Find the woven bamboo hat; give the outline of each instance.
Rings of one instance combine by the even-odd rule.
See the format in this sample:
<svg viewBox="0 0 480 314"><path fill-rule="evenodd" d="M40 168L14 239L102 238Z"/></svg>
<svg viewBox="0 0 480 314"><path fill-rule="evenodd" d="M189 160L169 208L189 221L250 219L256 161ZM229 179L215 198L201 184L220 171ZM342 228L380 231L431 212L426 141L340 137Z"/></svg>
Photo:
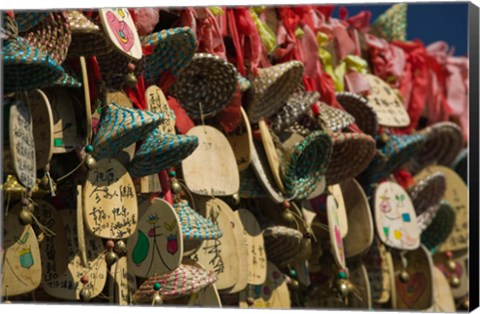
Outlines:
<svg viewBox="0 0 480 314"><path fill-rule="evenodd" d="M302 233L295 229L282 226L273 226L271 227L267 227L263 232L265 250L268 260L279 266L283 266L294 260L299 255L301 255L304 250L308 249L306 245L306 241Z"/></svg>
<svg viewBox="0 0 480 314"><path fill-rule="evenodd" d="M155 113L134 109L123 108L114 103L112 103L102 108L102 115L97 133L95 135L92 143L93 149L92 155L96 158L114 157L119 152L123 149L138 141L154 130L163 120L163 113Z"/></svg>
<svg viewBox="0 0 480 314"><path fill-rule="evenodd" d="M113 90L121 90L124 86L130 84L128 81L128 76L131 72L136 78L144 74L145 62L144 57L138 61L134 61L115 50L110 51L110 52L97 56L98 64L102 78L107 88ZM133 71L129 68L133 65ZM136 84L136 81L131 82Z"/></svg>
<svg viewBox="0 0 480 314"><path fill-rule="evenodd" d="M66 58L72 37L66 13L57 11L55 12L51 12L39 23L25 32L19 34L30 43L30 45L46 52L53 60L59 64L62 64Z"/></svg>
<svg viewBox="0 0 480 314"><path fill-rule="evenodd" d="M438 205L446 191L446 182L445 177L441 172L437 172L424 179L419 181L413 186L408 190L414 206L417 216L419 215L429 208L433 206Z"/></svg>
<svg viewBox="0 0 480 314"><path fill-rule="evenodd" d="M206 218L202 216L190 207L187 201L184 200L180 202L173 205L178 215L181 226L184 239L193 240L197 240L216 239L222 237L222 231L211 220Z"/></svg>
<svg viewBox="0 0 480 314"><path fill-rule="evenodd" d="M275 133L279 133L292 125L299 120L299 118L309 110L314 103L318 101L319 97L320 96L318 92L307 92L303 91L301 92L297 92L293 94L289 98L284 106L275 114L270 118L271 128Z"/></svg>
<svg viewBox="0 0 480 314"><path fill-rule="evenodd" d="M395 41L393 40L406 41L407 19L407 3L399 3L392 6L375 20L372 24L370 31L371 33L388 41Z"/></svg>
<svg viewBox="0 0 480 314"><path fill-rule="evenodd" d="M424 145L426 138L423 134L413 134L411 135L404 135L402 136L390 135L388 141L381 146L378 150L378 153L371 163L362 175L367 177L370 182L374 182L387 177L411 159Z"/></svg>
<svg viewBox="0 0 480 314"><path fill-rule="evenodd" d="M355 118L347 112L333 107L321 102L319 103L320 111L318 118L319 123L323 130L329 130L335 132L339 132L341 131L350 125L355 122Z"/></svg>
<svg viewBox="0 0 480 314"><path fill-rule="evenodd" d="M238 87L237 72L234 65L212 54L196 53L192 60L180 74L177 80L171 87L170 92L179 102L191 118L198 119L202 116L207 117L212 116L221 111L229 104Z"/></svg>
<svg viewBox="0 0 480 314"><path fill-rule="evenodd" d="M140 177L158 173L162 170L172 167L178 164L195 150L198 145L198 139L196 136L180 135L164 133L155 128L145 139L137 152L136 152L132 161L128 167L128 170L133 177Z"/></svg>
<svg viewBox="0 0 480 314"><path fill-rule="evenodd" d="M15 20L17 23L19 32L22 32L27 31L43 21L44 19L48 17L49 13L50 12L44 11L15 11Z"/></svg>
<svg viewBox="0 0 480 314"><path fill-rule="evenodd" d="M239 194L241 198L263 198L268 196L263 187L256 176L251 165L244 170L240 172L240 185Z"/></svg>
<svg viewBox="0 0 480 314"><path fill-rule="evenodd" d="M327 166L331 160L332 150L332 142L330 136L325 132L321 131L317 131L311 133L305 138L288 147L284 157L281 168L282 179L288 196L292 197L294 196L299 199L305 198L314 191L318 183L327 172Z"/></svg>
<svg viewBox="0 0 480 314"><path fill-rule="evenodd" d="M437 211L435 216L431 222L421 234L421 243L426 246L429 250L433 250L445 241L448 237L452 231L455 225L456 214L455 213L455 209L450 206L446 201L442 201Z"/></svg>
<svg viewBox="0 0 480 314"><path fill-rule="evenodd" d="M151 47L152 53L145 56L146 62L146 66L145 79L151 83L157 83L162 73L167 70L171 72L174 76L178 76L179 74L187 65L192 59L197 48L197 41L191 29L187 27L181 27L179 28L168 29L155 33L151 34L142 38L142 46L145 48Z"/></svg>
<svg viewBox="0 0 480 314"><path fill-rule="evenodd" d="M217 281L216 273L191 265L182 264L170 273L158 276L149 277L148 279L144 281L137 291L133 294L133 301L136 303L152 303L154 295L157 293L156 288L159 288L158 292L164 300L179 298L184 296L193 294L211 285Z"/></svg>
<svg viewBox="0 0 480 314"><path fill-rule="evenodd" d="M378 119L376 114L374 110L368 104L367 99L359 95L349 92L341 92L336 94L336 99L348 113L354 117L356 123L361 130L365 133L373 137L377 134L378 128Z"/></svg>
<svg viewBox="0 0 480 314"><path fill-rule="evenodd" d="M251 86L248 97L248 108L247 113L251 122L256 123L262 118L268 118L277 112L287 101L297 88L301 82L304 70L303 64L298 61L291 61L279 64L267 68L259 69L258 75L251 80Z"/></svg>
<svg viewBox="0 0 480 314"><path fill-rule="evenodd" d="M59 80L63 81L68 76L62 67L45 52L37 48L33 47L24 39L18 36L18 28L14 20L7 15L4 20L5 21L4 36L4 44L2 48L2 53L4 77L4 91L8 93L14 91L36 89L55 85Z"/></svg>
<svg viewBox="0 0 480 314"><path fill-rule="evenodd" d="M79 11L77 10L68 10L66 12L67 18L72 35L72 40L68 51L68 55L77 57L82 56L88 57L104 55L113 50L112 45L108 44L105 34L99 23L95 23Z"/></svg>
<svg viewBox="0 0 480 314"><path fill-rule="evenodd" d="M465 148L459 153L454 161L451 166L460 177L462 177L463 181L467 183L468 171L468 154L469 156L468 148Z"/></svg>
<svg viewBox="0 0 480 314"><path fill-rule="evenodd" d="M426 136L426 141L423 149L419 150L414 159L414 171L416 172L431 164L436 164L448 166L453 162L463 146L463 137L461 129L459 126L452 122L441 122L430 126L420 131L419 133Z"/></svg>
<svg viewBox="0 0 480 314"><path fill-rule="evenodd" d="M331 135L332 141L332 155L327 170L326 175L327 185L333 185L357 176L366 169L374 157L376 152L375 140L369 135L362 133L334 133Z"/></svg>
<svg viewBox="0 0 480 314"><path fill-rule="evenodd" d="M286 132L292 133L296 133L302 136L306 136L315 131L320 131L321 127L317 120L310 111L298 117L300 118L292 124L292 125L285 129Z"/></svg>

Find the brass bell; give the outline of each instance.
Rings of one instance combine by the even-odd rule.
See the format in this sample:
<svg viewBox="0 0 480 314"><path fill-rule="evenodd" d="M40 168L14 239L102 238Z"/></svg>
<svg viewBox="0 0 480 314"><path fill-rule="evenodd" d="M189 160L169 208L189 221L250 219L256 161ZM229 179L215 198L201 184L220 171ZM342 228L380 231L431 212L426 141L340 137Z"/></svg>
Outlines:
<svg viewBox="0 0 480 314"><path fill-rule="evenodd" d="M88 156L86 159L85 163L89 170L90 169L95 169L96 167L96 161L92 156Z"/></svg>
<svg viewBox="0 0 480 314"><path fill-rule="evenodd" d="M349 292L350 292L349 289L347 282L344 280L340 280L339 285L338 283L338 288L342 296L344 297L348 296Z"/></svg>
<svg viewBox="0 0 480 314"><path fill-rule="evenodd" d="M125 84L129 87L134 88L136 86L137 82L137 78L136 78L134 73L132 71L125 76Z"/></svg>
<svg viewBox="0 0 480 314"><path fill-rule="evenodd" d="M449 270L451 271L455 271L456 267L456 262L452 260L448 260L447 265L446 265Z"/></svg>
<svg viewBox="0 0 480 314"><path fill-rule="evenodd" d="M462 309L469 310L469 298L467 298L469 297L465 298L461 304L461 306L464 308Z"/></svg>
<svg viewBox="0 0 480 314"><path fill-rule="evenodd" d="M22 225L26 225L31 224L33 219L32 220L32 215L30 211L23 207L19 214L19 219Z"/></svg>
<svg viewBox="0 0 480 314"><path fill-rule="evenodd" d="M124 241L122 240L120 240L116 242L114 247L114 251L119 254L123 253L126 249L126 245Z"/></svg>
<svg viewBox="0 0 480 314"><path fill-rule="evenodd" d="M106 261L109 266L110 266L118 260L118 256L115 252L111 251L109 251L106 256Z"/></svg>
<svg viewBox="0 0 480 314"><path fill-rule="evenodd" d="M285 210L282 214L282 218L288 222L290 223L294 222L294 217L292 213L288 210Z"/></svg>
<svg viewBox="0 0 480 314"><path fill-rule="evenodd" d="M390 139L389 135L386 133L382 133L380 136L380 141L384 143L388 143L388 142Z"/></svg>
<svg viewBox="0 0 480 314"><path fill-rule="evenodd" d="M295 289L295 290L299 288L299 286L300 286L298 281L294 279L293 278L290 282L290 284L291 288Z"/></svg>
<svg viewBox="0 0 480 314"><path fill-rule="evenodd" d="M90 301L92 297L92 293L90 288L85 287L81 289L80 294L80 299L85 302L89 302Z"/></svg>
<svg viewBox="0 0 480 314"><path fill-rule="evenodd" d="M156 293L153 298L153 305L159 305L163 304L163 301L161 296L159 295L161 294Z"/></svg>
<svg viewBox="0 0 480 314"><path fill-rule="evenodd" d="M247 297L246 302L248 306L252 306L254 305L254 301L253 297Z"/></svg>
<svg viewBox="0 0 480 314"><path fill-rule="evenodd" d="M400 274L400 277L401 281L405 283L409 281L410 280L410 276L407 271L403 270Z"/></svg>
<svg viewBox="0 0 480 314"><path fill-rule="evenodd" d="M44 175L41 180L40 183L41 187L45 189L49 189L50 185L49 187L49 179L47 175Z"/></svg>
<svg viewBox="0 0 480 314"><path fill-rule="evenodd" d="M182 188L180 184L179 184L176 180L171 183L171 188L175 194L180 194L182 192Z"/></svg>
<svg viewBox="0 0 480 314"><path fill-rule="evenodd" d="M240 202L241 201L240 196L238 193L234 193L232 196L233 203L236 205L238 205Z"/></svg>
<svg viewBox="0 0 480 314"><path fill-rule="evenodd" d="M458 288L460 285L460 278L459 280L458 276L454 275L450 278L450 285L454 288Z"/></svg>

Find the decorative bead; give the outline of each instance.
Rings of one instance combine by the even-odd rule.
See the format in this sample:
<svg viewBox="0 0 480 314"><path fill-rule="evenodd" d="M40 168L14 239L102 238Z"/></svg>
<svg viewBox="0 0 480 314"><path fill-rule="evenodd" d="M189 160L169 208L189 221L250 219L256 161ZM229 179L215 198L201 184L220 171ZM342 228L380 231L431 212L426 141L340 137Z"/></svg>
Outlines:
<svg viewBox="0 0 480 314"><path fill-rule="evenodd" d="M106 241L106 248L109 249L113 249L115 245L114 241L110 239Z"/></svg>
<svg viewBox="0 0 480 314"><path fill-rule="evenodd" d="M405 283L409 281L410 280L410 276L407 271L403 270L405 271L403 271L400 273L400 277L401 281Z"/></svg>
<svg viewBox="0 0 480 314"><path fill-rule="evenodd" d="M462 302L461 306L462 304L463 309L468 310L469 310L469 299L468 297Z"/></svg>
<svg viewBox="0 0 480 314"><path fill-rule="evenodd" d="M106 256L106 261L109 266L110 266L115 263L118 259L118 255L114 252L113 251L109 251Z"/></svg>
<svg viewBox="0 0 480 314"><path fill-rule="evenodd" d="M451 251L447 251L445 254L448 259L451 259L453 257L453 253Z"/></svg>
<svg viewBox="0 0 480 314"><path fill-rule="evenodd" d="M254 305L254 299L252 297L248 297L246 300L247 305L250 306Z"/></svg>
<svg viewBox="0 0 480 314"><path fill-rule="evenodd" d="M296 278L297 278L297 273L295 269L290 269L290 270L289 272L291 277Z"/></svg>
<svg viewBox="0 0 480 314"><path fill-rule="evenodd" d="M21 204L26 206L31 202L26 198L22 198L21 200Z"/></svg>
<svg viewBox="0 0 480 314"><path fill-rule="evenodd" d="M241 201L240 196L238 193L234 193L232 196L233 203L236 205L238 205L240 202Z"/></svg>
<svg viewBox="0 0 480 314"><path fill-rule="evenodd" d="M32 223L32 216L31 212L24 208L20 211L19 215L19 219L22 225L27 225Z"/></svg>
<svg viewBox="0 0 480 314"><path fill-rule="evenodd" d="M153 288L155 291L159 291L161 288L161 284L158 282L157 282L153 284Z"/></svg>
<svg viewBox="0 0 480 314"><path fill-rule="evenodd" d="M124 241L122 240L120 240L116 242L114 247L114 251L119 254L123 253L126 249L126 245Z"/></svg>
<svg viewBox="0 0 480 314"><path fill-rule="evenodd" d="M172 170L169 172L169 176L172 178L175 178L176 176L176 172Z"/></svg>
<svg viewBox="0 0 480 314"><path fill-rule="evenodd" d="M85 285L86 284L89 282L89 278L88 275L83 275L80 279L81 283Z"/></svg>
<svg viewBox="0 0 480 314"><path fill-rule="evenodd" d="M163 301L160 295L159 294L155 294L153 300L153 304L155 305L159 305L163 304Z"/></svg>
<svg viewBox="0 0 480 314"><path fill-rule="evenodd" d="M283 207L286 209L290 209L291 207L291 205L289 201L287 200L286 199L283 203Z"/></svg>
<svg viewBox="0 0 480 314"><path fill-rule="evenodd" d="M128 63L128 68L130 71L134 71L135 69L135 65L132 63Z"/></svg>
<svg viewBox="0 0 480 314"><path fill-rule="evenodd" d="M458 276L455 275L450 278L450 285L454 288L458 288L460 285L460 278L459 280Z"/></svg>
<svg viewBox="0 0 480 314"><path fill-rule="evenodd" d="M85 287L81 289L80 294L80 299L85 302L89 302L90 301L92 296L91 291L91 289Z"/></svg>
<svg viewBox="0 0 480 314"><path fill-rule="evenodd" d="M89 169L95 169L96 167L96 161L92 156L88 156L85 161L86 165Z"/></svg>
<svg viewBox="0 0 480 314"><path fill-rule="evenodd" d="M89 145L85 146L85 152L90 153L94 152L93 151L93 147L92 145Z"/></svg>
<svg viewBox="0 0 480 314"><path fill-rule="evenodd" d="M290 223L294 221L294 217L292 213L288 210L285 210L282 214L282 218L288 222Z"/></svg>
<svg viewBox="0 0 480 314"><path fill-rule="evenodd" d="M264 286L263 291L264 294L268 296L271 294L271 290L268 286Z"/></svg>
<svg viewBox="0 0 480 314"><path fill-rule="evenodd" d="M342 279L346 279L347 277L346 273L344 271L340 271L338 275L339 278Z"/></svg>

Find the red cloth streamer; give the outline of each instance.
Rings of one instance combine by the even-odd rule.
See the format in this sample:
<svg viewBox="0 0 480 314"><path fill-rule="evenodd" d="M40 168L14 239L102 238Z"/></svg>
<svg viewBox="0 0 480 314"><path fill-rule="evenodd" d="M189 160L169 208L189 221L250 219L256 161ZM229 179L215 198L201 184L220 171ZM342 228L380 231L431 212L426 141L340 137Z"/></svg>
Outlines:
<svg viewBox="0 0 480 314"><path fill-rule="evenodd" d="M137 83L134 89L125 85L124 90L129 98L133 101L134 107L135 108L143 110L147 110L147 105L145 95L145 85L144 81L143 76L141 76L137 78Z"/></svg>
<svg viewBox="0 0 480 314"><path fill-rule="evenodd" d="M226 133L230 133L234 131L242 121L242 116L240 108L242 104L242 93L239 85L238 84L237 89L229 105L221 112L217 116L217 120L222 128Z"/></svg>
<svg viewBox="0 0 480 314"><path fill-rule="evenodd" d="M172 205L173 205L173 196L170 187L170 181L167 170L164 170L159 173L159 178L162 191L163 192L165 201L166 201Z"/></svg>
<svg viewBox="0 0 480 314"><path fill-rule="evenodd" d="M176 123L175 125L177 130L182 134L186 134L189 130L195 126L195 125L186 112L180 105L174 97L168 96L167 98L167 102L170 108L174 111L176 118Z"/></svg>
<svg viewBox="0 0 480 314"><path fill-rule="evenodd" d="M400 169L395 172L394 171L394 176L398 184L402 186L404 189L408 189L415 184L415 181L411 173L403 169Z"/></svg>

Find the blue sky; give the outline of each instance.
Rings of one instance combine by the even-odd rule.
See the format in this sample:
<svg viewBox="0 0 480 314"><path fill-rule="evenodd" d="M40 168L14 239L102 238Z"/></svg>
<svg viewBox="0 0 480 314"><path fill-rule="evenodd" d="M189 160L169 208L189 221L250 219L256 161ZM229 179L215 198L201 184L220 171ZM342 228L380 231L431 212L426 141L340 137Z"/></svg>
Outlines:
<svg viewBox="0 0 480 314"><path fill-rule="evenodd" d="M409 3L407 10L407 40L419 39L426 45L439 40L443 40L451 46L455 47L455 55L460 56L468 55L468 2L458 3ZM344 6L348 9L350 17L363 10L368 10L372 12L371 23L382 13L388 9L392 4L345 4ZM338 4L333 14L334 17L338 17L338 8L343 4Z"/></svg>

